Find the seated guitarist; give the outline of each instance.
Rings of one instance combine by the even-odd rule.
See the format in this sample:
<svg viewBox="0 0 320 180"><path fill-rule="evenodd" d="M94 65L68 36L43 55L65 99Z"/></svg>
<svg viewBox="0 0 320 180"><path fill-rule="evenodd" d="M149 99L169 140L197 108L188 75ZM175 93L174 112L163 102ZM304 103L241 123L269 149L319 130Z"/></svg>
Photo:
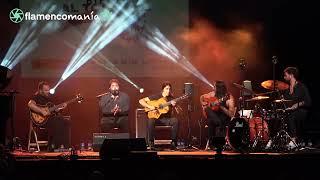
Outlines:
<svg viewBox="0 0 320 180"><path fill-rule="evenodd" d="M201 95L200 100L201 104L203 108L204 115L207 119L208 125L209 144L212 148L212 141L213 137L225 137L226 135L226 126L227 124L235 114L235 106L234 97L227 91L227 87L223 81L216 81L213 88L213 91L206 94Z"/></svg>
<svg viewBox="0 0 320 180"><path fill-rule="evenodd" d="M64 148L68 148L70 147L69 136L70 125L69 121L64 118L60 115L50 116L51 115L49 111L43 108L40 108L40 105L44 106L52 102L49 96L50 87L48 83L43 81L38 84L38 89L36 93L35 93L28 103L28 107L29 107L31 111L35 112L43 116L49 116L49 117L48 121L42 126L48 129L48 147L49 151L51 151L55 149L60 148L63 146ZM65 104L58 110L64 109L67 105Z"/></svg>
<svg viewBox="0 0 320 180"><path fill-rule="evenodd" d="M170 100L171 102L168 113L163 114L162 113L158 119L154 118L149 118L148 121L148 128L149 140L148 138L150 149L154 148L154 132L155 124L161 124L169 126L172 126L171 137L172 141L171 146L172 144L172 149L176 149L177 142L178 120L174 117L172 117L172 107L176 105L176 101L171 101L173 99L172 92L171 94L172 89L172 85L168 82L167 81L163 83L162 84L162 89L161 93L140 99L139 102L143 107L156 111L156 107L148 104L148 102L156 100L158 100L161 98L165 98L168 103Z"/></svg>

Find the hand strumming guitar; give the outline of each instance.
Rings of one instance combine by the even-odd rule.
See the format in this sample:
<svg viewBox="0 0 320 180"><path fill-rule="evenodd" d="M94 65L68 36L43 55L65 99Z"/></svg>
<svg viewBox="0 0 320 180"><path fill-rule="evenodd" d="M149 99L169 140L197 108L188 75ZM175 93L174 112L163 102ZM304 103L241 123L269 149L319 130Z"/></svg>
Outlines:
<svg viewBox="0 0 320 180"><path fill-rule="evenodd" d="M59 106L55 111L57 112L61 110L66 108L67 107L67 103L63 103L60 105Z"/></svg>
<svg viewBox="0 0 320 180"><path fill-rule="evenodd" d="M44 109L42 109L41 112L42 115L45 116L49 116L51 114L48 108Z"/></svg>

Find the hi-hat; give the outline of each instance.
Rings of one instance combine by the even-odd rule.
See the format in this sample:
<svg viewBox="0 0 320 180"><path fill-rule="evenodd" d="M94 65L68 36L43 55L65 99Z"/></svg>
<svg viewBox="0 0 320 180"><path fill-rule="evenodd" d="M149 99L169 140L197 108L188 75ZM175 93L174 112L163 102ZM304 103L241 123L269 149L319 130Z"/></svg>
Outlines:
<svg viewBox="0 0 320 180"><path fill-rule="evenodd" d="M261 85L263 87L266 89L273 90L275 85L275 89L280 90L285 90L289 88L289 85L288 84L281 81L275 80L277 81L270 80L269 80L262 82Z"/></svg>
<svg viewBox="0 0 320 180"><path fill-rule="evenodd" d="M269 96L257 96L255 97L254 97L250 99L246 100L247 101L257 101L262 100L269 99Z"/></svg>

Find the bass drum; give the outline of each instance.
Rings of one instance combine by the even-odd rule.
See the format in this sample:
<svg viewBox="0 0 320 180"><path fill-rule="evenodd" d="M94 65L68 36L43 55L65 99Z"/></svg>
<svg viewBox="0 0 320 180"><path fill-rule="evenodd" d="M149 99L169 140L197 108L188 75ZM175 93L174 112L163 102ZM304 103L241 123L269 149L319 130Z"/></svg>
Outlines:
<svg viewBox="0 0 320 180"><path fill-rule="evenodd" d="M248 151L250 146L250 131L248 121L247 119L240 117L236 117L231 120L228 127L228 132L227 136L228 142L233 149L237 151L243 152L244 151Z"/></svg>

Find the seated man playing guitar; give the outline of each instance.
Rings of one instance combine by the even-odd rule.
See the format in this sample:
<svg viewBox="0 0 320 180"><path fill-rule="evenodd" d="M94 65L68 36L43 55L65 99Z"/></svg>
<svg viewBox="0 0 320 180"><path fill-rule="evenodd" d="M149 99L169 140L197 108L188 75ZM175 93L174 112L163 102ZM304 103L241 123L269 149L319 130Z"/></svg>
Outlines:
<svg viewBox="0 0 320 180"><path fill-rule="evenodd" d="M172 141L171 145L174 150L177 144L177 141L178 121L175 117L172 117L172 107L176 105L176 101L173 98L171 94L172 87L170 83L171 82L164 82L162 85L162 92L151 96L140 99L139 102L145 108L148 113L148 123L149 144L150 148L154 148L154 132L155 124L163 124L168 126L172 126L171 136L172 140Z"/></svg>
<svg viewBox="0 0 320 180"><path fill-rule="evenodd" d="M33 120L33 124L36 125L48 128L48 146L49 150L51 150L62 147L63 145L66 149L70 147L69 136L70 123L66 120L60 115L54 113L62 109L64 109L67 105L67 103L63 103L60 107L55 109L55 112L51 112L49 111L49 107L45 107L52 102L51 101L49 97L49 95L50 87L48 83L43 81L38 84L38 90L31 99L28 103L28 106L30 110L31 116L31 120ZM33 118L32 114L38 114L40 118L41 117L46 117L48 121L44 121L40 124L36 123L32 118Z"/></svg>
<svg viewBox="0 0 320 180"><path fill-rule="evenodd" d="M204 115L207 119L208 125L208 130L210 146L212 146L212 141L213 137L225 137L226 135L226 126L227 124L234 115L236 110L235 111L235 106L234 97L227 91L227 87L223 81L216 81L213 88L213 91L206 94L200 96L200 100L203 110Z"/></svg>

